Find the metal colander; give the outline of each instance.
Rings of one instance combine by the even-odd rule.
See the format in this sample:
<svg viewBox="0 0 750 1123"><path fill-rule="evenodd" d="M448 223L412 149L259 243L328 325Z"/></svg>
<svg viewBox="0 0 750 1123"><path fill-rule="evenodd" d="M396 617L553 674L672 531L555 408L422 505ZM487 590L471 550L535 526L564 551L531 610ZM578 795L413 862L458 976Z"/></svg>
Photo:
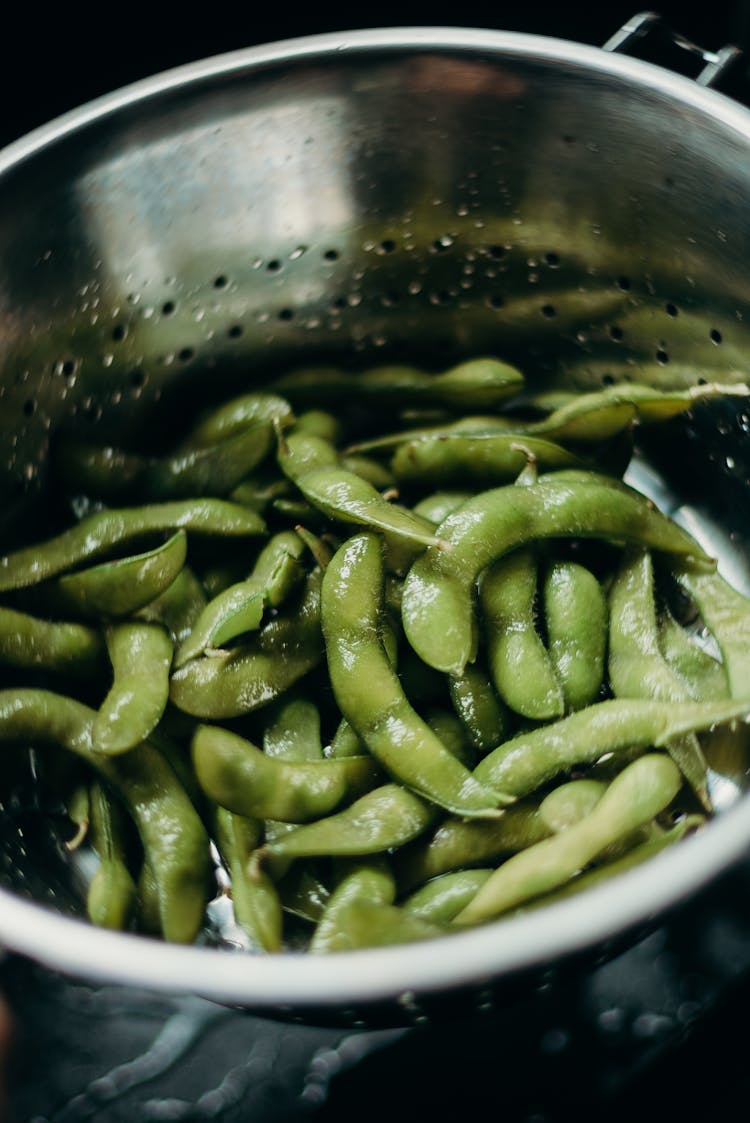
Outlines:
<svg viewBox="0 0 750 1123"><path fill-rule="evenodd" d="M68 430L147 449L190 412L295 364L333 357L355 368L404 357L436 370L463 356L491 352L518 362L530 385L589 388L628 378L663 386L744 381L750 352L750 113L719 94L648 63L567 42L479 30L418 28L327 35L234 53L163 74L102 99L37 131L0 153L0 524L5 544L44 536L50 442ZM183 990L288 1016L345 1020L423 1020L452 1006L486 1007L518 980L538 980L581 952L602 954L693 894L745 851L750 835L747 799L739 799L698 836L609 886L545 910L429 944L320 958L239 955L209 947L177 948L141 937L101 932L78 920L86 882L44 824L48 820L12 768L2 816L0 938L7 946L72 973ZM645 474L670 510L701 533L743 583L746 565L750 414L722 403L669 426L644 452L659 476Z"/></svg>

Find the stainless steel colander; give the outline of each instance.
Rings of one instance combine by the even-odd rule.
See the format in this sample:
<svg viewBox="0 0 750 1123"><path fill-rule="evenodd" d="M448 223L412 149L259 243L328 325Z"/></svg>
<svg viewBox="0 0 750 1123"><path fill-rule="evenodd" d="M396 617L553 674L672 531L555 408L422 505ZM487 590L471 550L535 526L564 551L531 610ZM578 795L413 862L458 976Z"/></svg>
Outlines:
<svg viewBox="0 0 750 1123"><path fill-rule="evenodd" d="M449 358L494 351L521 364L531 384L591 387L628 377L665 386L746 379L750 352L750 112L719 94L648 63L567 42L480 30L419 28L333 34L242 51L171 71L90 104L15 143L0 155L0 524L5 544L44 536L49 442L63 428L148 445L154 426L300 361L335 356L356 367L398 355L438 368ZM605 953L696 893L746 852L750 837L750 804L741 796L696 837L609 885L544 910L430 943L315 959L293 954L259 957L99 931L80 919L83 885L35 806L26 806L7 788L0 845L0 942L55 968L89 977L199 993L218 1000L309 1019L420 1021L453 1006L485 1008L519 979L539 979L580 952ZM723 404L670 427L649 449L642 477L676 515L707 538L735 579L746 583L750 487L749 416Z"/></svg>

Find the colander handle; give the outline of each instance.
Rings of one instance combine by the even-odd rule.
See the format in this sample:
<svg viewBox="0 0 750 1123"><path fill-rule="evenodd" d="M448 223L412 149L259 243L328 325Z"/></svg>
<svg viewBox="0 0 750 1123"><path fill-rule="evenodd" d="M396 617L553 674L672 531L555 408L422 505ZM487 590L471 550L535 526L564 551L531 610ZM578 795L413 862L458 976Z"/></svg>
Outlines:
<svg viewBox="0 0 750 1123"><path fill-rule="evenodd" d="M695 79L698 84L720 90L745 102L750 94L746 80L743 89L739 88L739 79L746 79L745 68L738 65L744 58L743 50L733 45L727 45L714 52L704 49L672 30L658 13L645 11L632 17L602 45L604 50L628 54L666 66Z"/></svg>

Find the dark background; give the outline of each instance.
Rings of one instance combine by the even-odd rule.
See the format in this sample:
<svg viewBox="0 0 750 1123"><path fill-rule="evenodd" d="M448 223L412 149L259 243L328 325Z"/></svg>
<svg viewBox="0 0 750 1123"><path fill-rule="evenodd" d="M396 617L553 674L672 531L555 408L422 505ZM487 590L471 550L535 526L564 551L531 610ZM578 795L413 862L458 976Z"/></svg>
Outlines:
<svg viewBox="0 0 750 1123"><path fill-rule="evenodd" d="M459 25L530 32L600 45L624 22L647 5L638 6L637 0L600 3L540 3L536 0L506 0L493 6L469 1L450 7L412 0L399 4L300 4L235 4L228 1L195 6L147 4L89 5L69 2L51 9L31 3L4 6L0 34L0 144L6 143L58 114L137 79L189 61L256 44L314 33L378 26ZM666 0L655 6L674 29L711 51L729 42L742 46L750 46L750 0L715 0L687 6L679 0Z"/></svg>

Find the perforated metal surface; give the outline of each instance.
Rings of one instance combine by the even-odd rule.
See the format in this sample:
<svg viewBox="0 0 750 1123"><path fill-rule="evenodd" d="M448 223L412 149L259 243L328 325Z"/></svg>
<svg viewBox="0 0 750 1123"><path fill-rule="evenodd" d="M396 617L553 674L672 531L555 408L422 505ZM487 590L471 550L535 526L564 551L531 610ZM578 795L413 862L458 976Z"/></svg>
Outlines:
<svg viewBox="0 0 750 1123"><path fill-rule="evenodd" d="M416 30L333 37L242 53L153 80L73 116L6 150L0 160L0 481L6 541L34 537L44 521L49 444L69 429L144 448L166 422L295 363L334 356L358 368L387 357L411 357L433 368L459 356L491 351L518 361L532 385L592 387L629 377L661 386L745 379L750 303L747 183L750 170L750 119L745 110L662 71L575 45L493 33ZM399 1021L433 1017L430 993L442 978L474 987L471 1001L481 1005L494 977L544 962L554 944L563 953L651 922L664 894L645 871L631 894L608 900L608 920L571 908L557 938L537 925L533 940L475 940L457 968L426 957L378 958L374 976L340 973L336 991L324 990L325 968L293 965L274 991L275 965L261 978L255 963L238 967L237 1000L306 1011L320 1001L357 1023L376 990ZM737 556L744 558L749 471L746 412L726 405L698 412L649 451L684 508L717 518ZM63 912L74 911L81 894L54 846L26 848L11 815L4 868L17 892L48 903L51 884ZM687 858L672 861L668 897L675 900L741 853L750 835L741 807ZM152 945L127 967L173 987L199 970L190 956L166 961ZM226 999L232 989L225 963L216 978L206 949L199 974L203 991ZM76 933L47 960L69 969L82 936ZM102 940L101 957L85 955L94 976L106 975L109 944ZM366 989L342 1012L341 996L353 978ZM20 915L3 934L16 946L25 943ZM403 982L418 967L425 970L415 994ZM56 942L34 939L33 954Z"/></svg>

